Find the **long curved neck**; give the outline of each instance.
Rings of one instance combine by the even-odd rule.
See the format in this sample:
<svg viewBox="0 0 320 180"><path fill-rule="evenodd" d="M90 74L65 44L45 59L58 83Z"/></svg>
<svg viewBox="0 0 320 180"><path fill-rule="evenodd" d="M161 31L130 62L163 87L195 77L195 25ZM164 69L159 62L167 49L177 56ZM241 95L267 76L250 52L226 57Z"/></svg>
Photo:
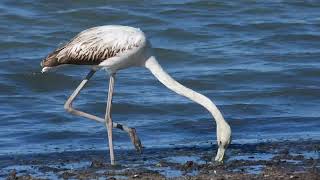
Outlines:
<svg viewBox="0 0 320 180"><path fill-rule="evenodd" d="M149 69L154 76L163 84L168 88L176 93L186 97L195 102L201 105L207 109L212 115L214 118L218 126L222 124L227 124L222 115L222 114L213 102L205 96L190 89L182 85L171 77L171 76L164 71L154 56L151 56L145 63L145 67Z"/></svg>

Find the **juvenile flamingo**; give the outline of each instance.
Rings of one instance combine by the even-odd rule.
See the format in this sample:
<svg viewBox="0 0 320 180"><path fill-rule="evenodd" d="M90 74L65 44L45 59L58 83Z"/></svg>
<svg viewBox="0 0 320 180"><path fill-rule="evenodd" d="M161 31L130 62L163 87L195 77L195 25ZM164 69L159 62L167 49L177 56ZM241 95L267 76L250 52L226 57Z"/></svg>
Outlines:
<svg viewBox="0 0 320 180"><path fill-rule="evenodd" d="M126 26L114 25L107 25L92 28L82 31L69 42L48 55L41 63L42 69L42 73L60 65L70 64L77 65L91 65L91 69L89 73L72 94L65 103L64 108L70 113L81 116L104 123L107 128L110 156L111 164L115 164L112 131L113 127L121 129L129 133L131 140L138 151L141 151L142 146L134 128L130 128L120 124L112 122L111 114L112 98L114 90L114 86L116 71L135 66L145 67L163 84L171 90L199 104L208 110L212 115L216 123L216 127L218 150L214 161L222 161L227 147L231 141L231 129L229 125L225 120L222 114L213 102L205 96L190 89L182 85L165 72L159 64L152 52L151 45L142 31L136 28ZM73 101L95 72L103 67L110 75L108 97L105 118L101 118L75 109L71 106Z"/></svg>

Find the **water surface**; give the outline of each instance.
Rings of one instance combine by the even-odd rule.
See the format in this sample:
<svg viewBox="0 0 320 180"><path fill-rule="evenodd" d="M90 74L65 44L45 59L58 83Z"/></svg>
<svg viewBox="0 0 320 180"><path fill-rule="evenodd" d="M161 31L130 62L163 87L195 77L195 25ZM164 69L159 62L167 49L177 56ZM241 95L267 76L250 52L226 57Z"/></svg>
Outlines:
<svg viewBox="0 0 320 180"><path fill-rule="evenodd" d="M46 152L101 149L106 149L106 130L104 125L66 113L62 105L89 70L85 67L72 67L41 75L39 63L43 57L84 29L99 25L116 24L127 25L141 28L149 38L162 65L173 77L183 84L206 95L216 103L232 126L234 143L247 143L271 140L320 138L320 62L320 3L316 1L301 2L283 1L274 1L270 3L242 0L237 2L176 0L167 2L161 1L67 1L63 3L31 0L17 2L6 0L0 2L0 92L0 154ZM147 70L140 68L133 68L118 72L116 82L113 111L113 120L136 128L145 147L189 146L215 143L215 126L210 115L200 106L168 90L153 77ZM102 117L105 109L108 84L106 72L98 72L75 103L76 107ZM127 135L115 129L115 146L119 149L132 148Z"/></svg>

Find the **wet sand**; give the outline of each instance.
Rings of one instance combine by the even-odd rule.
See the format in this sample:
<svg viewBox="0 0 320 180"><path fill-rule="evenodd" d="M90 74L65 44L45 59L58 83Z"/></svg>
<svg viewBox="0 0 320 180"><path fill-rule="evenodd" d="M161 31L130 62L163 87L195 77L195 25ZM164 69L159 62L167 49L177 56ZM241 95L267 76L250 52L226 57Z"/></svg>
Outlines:
<svg viewBox="0 0 320 180"><path fill-rule="evenodd" d="M233 144L229 147L226 160L223 164L216 163L212 163L211 159L215 153L216 149L215 145L208 147L179 147L163 149L156 149L148 148L140 155L133 151L129 150L117 150L116 155L117 165L113 166L109 165L108 156L108 151L86 151L39 154L0 156L0 178L15 179L113 179L186 179L194 180L197 179L306 179L310 180L315 179L320 179L320 140L301 140L295 141L269 142L254 144Z"/></svg>

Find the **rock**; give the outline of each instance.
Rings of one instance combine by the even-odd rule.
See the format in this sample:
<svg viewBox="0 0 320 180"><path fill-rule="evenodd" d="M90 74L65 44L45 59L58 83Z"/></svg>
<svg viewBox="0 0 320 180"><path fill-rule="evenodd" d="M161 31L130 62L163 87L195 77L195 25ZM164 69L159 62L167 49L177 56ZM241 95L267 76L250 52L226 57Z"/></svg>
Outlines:
<svg viewBox="0 0 320 180"><path fill-rule="evenodd" d="M104 163L100 161L96 160L93 160L90 166L92 168L99 168L104 167Z"/></svg>
<svg viewBox="0 0 320 180"><path fill-rule="evenodd" d="M13 180L17 179L17 175L16 177L17 173L15 169L12 171L11 171L7 178L7 180Z"/></svg>
<svg viewBox="0 0 320 180"><path fill-rule="evenodd" d="M192 162L194 161L187 161L185 165L188 169L189 168L192 167L194 163Z"/></svg>

